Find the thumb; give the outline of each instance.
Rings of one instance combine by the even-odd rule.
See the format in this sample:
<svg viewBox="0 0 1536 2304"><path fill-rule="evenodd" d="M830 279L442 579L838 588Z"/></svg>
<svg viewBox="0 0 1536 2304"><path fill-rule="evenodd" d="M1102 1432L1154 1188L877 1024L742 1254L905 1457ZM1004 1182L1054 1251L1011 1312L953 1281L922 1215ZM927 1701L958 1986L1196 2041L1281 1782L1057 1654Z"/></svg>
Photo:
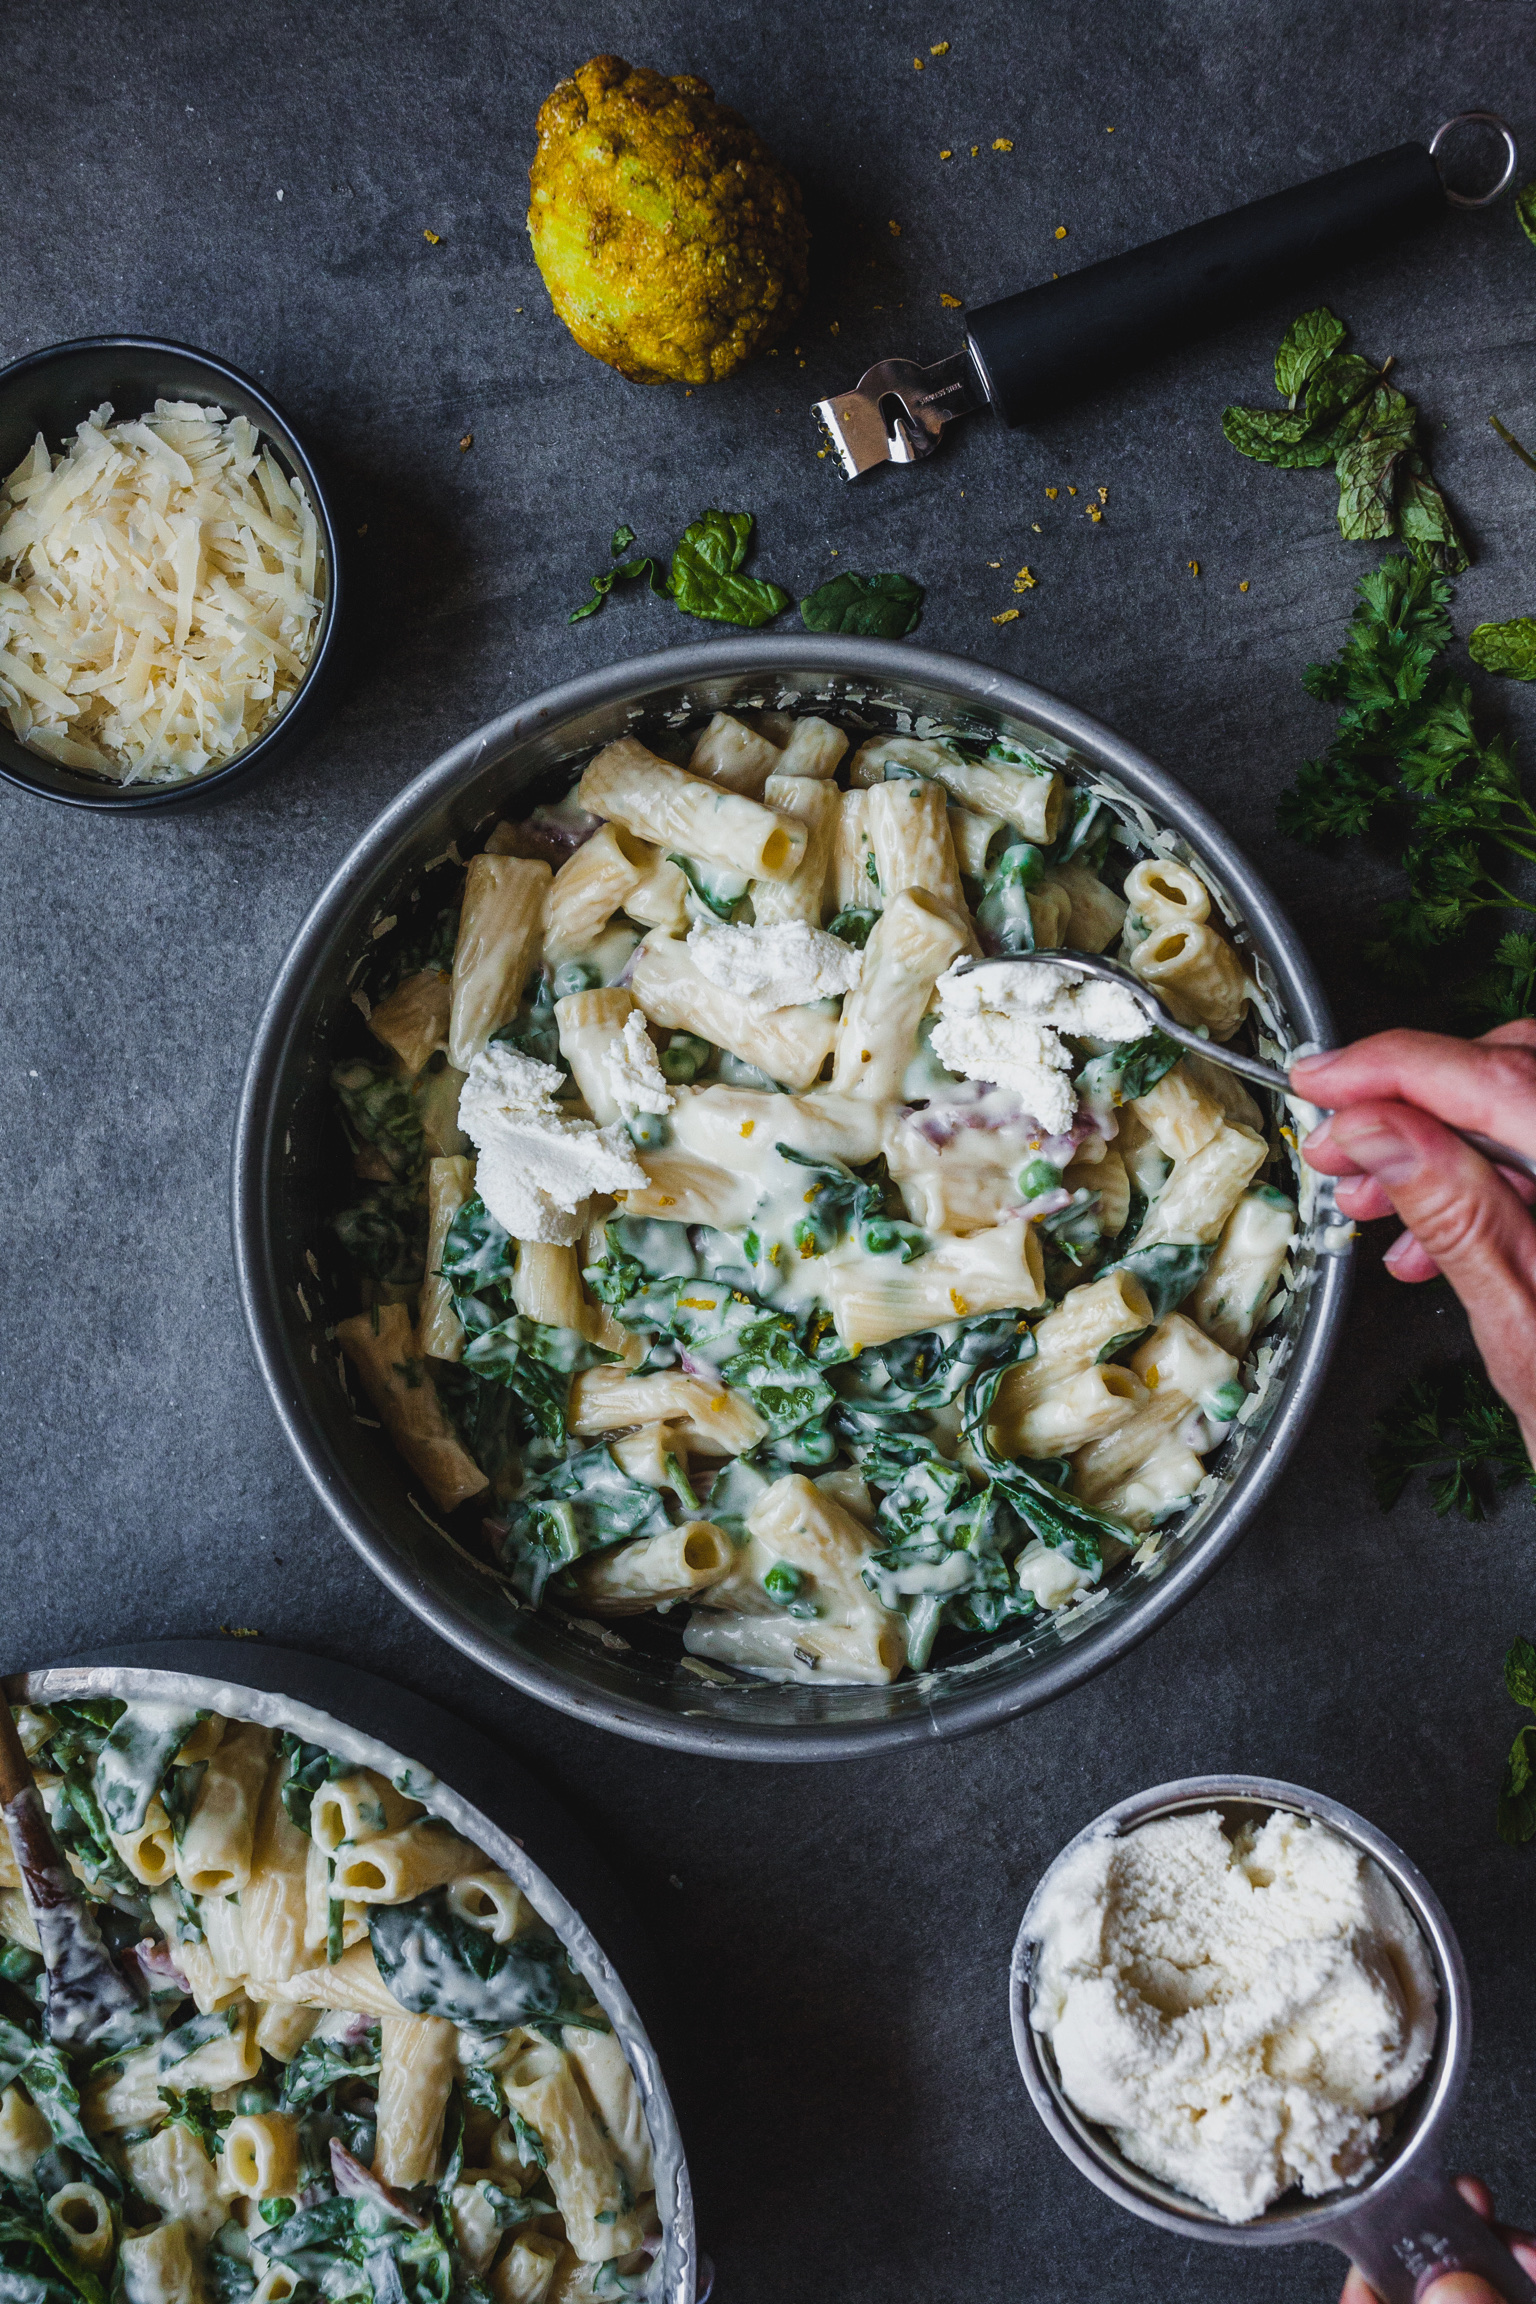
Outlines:
<svg viewBox="0 0 1536 2304"><path fill-rule="evenodd" d="M1432 2282L1422 2293L1420 2304L1505 2304L1500 2292L1479 2275L1466 2272L1455 2272Z"/></svg>

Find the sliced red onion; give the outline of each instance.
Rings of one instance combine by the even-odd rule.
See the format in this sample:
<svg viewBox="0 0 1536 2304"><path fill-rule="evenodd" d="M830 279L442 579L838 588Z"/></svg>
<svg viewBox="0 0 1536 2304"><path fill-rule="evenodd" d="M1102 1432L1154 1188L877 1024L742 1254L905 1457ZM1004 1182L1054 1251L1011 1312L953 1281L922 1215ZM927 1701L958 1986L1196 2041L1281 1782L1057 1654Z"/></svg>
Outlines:
<svg viewBox="0 0 1536 2304"><path fill-rule="evenodd" d="M426 2229L429 2218L411 2206L391 2187L358 2160L338 2139L330 2139L330 2163L336 2191L341 2197L371 2200L384 2207L391 2213L418 2230Z"/></svg>
<svg viewBox="0 0 1536 2304"><path fill-rule="evenodd" d="M1029 1221L1054 1214L1071 1204L1073 1194L1063 1187L1058 1186L1040 1194L1025 1203L1016 1211L1009 1211ZM1048 1154L1041 1155L1050 1158Z"/></svg>

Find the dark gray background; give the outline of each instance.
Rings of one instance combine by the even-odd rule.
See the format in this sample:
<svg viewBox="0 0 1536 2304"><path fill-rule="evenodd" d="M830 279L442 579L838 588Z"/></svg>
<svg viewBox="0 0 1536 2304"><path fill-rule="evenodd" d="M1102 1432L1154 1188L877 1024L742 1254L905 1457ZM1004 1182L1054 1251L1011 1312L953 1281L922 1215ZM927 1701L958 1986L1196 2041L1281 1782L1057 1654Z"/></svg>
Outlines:
<svg viewBox="0 0 1536 2304"><path fill-rule="evenodd" d="M227 1148L239 1075L266 985L315 891L381 805L452 739L551 681L708 631L643 596L573 629L565 621L621 518L659 547L707 503L756 512L759 569L804 592L837 566L910 569L929 586L923 642L1005 665L1101 715L1187 782L1247 844L1300 923L1350 1029L1388 1014L1356 958L1383 867L1355 855L1320 863L1274 833L1273 799L1329 726L1298 675L1336 645L1369 548L1339 542L1329 479L1245 464L1221 440L1223 402L1270 399L1269 359L1290 305L1029 438L977 417L929 467L846 486L817 455L806 404L888 352L935 359L959 340L941 291L976 303L1413 136L1465 106L1498 106L1536 143L1527 9L1508 0L1027 5L1015 0L545 5L21 6L0 5L6 123L0 185L0 359L99 329L180 337L252 369L335 467L371 591L361 671L337 716L292 766L204 818L111 821L3 792L4 1489L10 1538L0 1666L34 1665L98 1642L248 1626L433 1692L528 1757L630 1870L671 1963L682 2023L671 2075L691 2142L703 2230L729 2300L1325 2298L1337 2291L1336 2259L1187 2250L1113 2211L1060 2160L1027 2109L1006 2033L1004 1968L1020 1909L1045 1860L1102 1806L1147 1783L1204 1769L1266 1770L1364 1809L1427 1869L1464 1937L1480 2029L1457 2150L1531 2219L1532 1852L1497 1842L1492 1797L1516 1716L1499 1678L1510 1636L1536 1632L1527 1501L1480 1529L1436 1521L1419 1498L1380 1516L1362 1471L1367 1424L1410 1372L1464 1350L1464 1323L1442 1287L1409 1294L1381 1274L1372 1237L1326 1405L1240 1553L1170 1627L1094 1686L983 1741L821 1771L704 1763L600 1737L510 1695L415 1626L349 1553L296 1471L255 1374L231 1281ZM813 296L778 357L695 395L631 387L581 353L551 315L522 228L536 105L561 74L597 49L708 77L800 174L816 238ZM1476 548L1456 624L1529 612L1533 477L1494 440L1487 411L1536 436L1531 355L1536 256L1505 206L1319 288L1421 406L1436 465ZM1533 736L1530 694L1484 684L1488 719Z"/></svg>

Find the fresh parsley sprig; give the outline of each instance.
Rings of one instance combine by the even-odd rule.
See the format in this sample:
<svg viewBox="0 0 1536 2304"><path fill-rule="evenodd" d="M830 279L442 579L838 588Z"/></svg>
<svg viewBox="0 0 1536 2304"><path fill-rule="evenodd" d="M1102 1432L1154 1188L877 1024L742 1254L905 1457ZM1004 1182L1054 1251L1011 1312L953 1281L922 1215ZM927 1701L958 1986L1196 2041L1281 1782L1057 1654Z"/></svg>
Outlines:
<svg viewBox="0 0 1536 2304"><path fill-rule="evenodd" d="M1414 1378L1374 1426L1367 1464L1380 1505L1388 1510L1396 1503L1415 1472L1427 1473L1430 1499L1438 1516L1456 1513L1473 1522L1487 1517L1489 1495L1521 1483L1536 1491L1536 1476L1512 1411L1495 1392L1481 1368L1463 1367Z"/></svg>
<svg viewBox="0 0 1536 2304"><path fill-rule="evenodd" d="M1398 537L1440 573L1458 573L1469 564L1447 507L1418 444L1416 406L1385 380L1390 361L1379 368L1342 348L1348 331L1326 307L1301 314L1284 337L1275 358L1275 387L1287 404L1281 410L1227 407L1222 426L1229 443L1248 458L1286 468L1334 467L1339 487L1338 524L1347 540L1383 540Z"/></svg>
<svg viewBox="0 0 1536 2304"><path fill-rule="evenodd" d="M1526 797L1505 739L1480 740L1473 719L1470 689L1441 658L1451 639L1449 582L1421 561L1394 556L1358 582L1359 601L1338 656L1303 675L1309 694L1339 707L1334 734L1322 758L1305 763L1277 809L1281 829L1313 845L1360 837L1373 830L1397 835L1407 892L1381 906L1378 937L1365 947L1368 959L1413 983L1428 980L1430 956L1462 941L1483 915L1516 911L1536 916L1536 905L1507 882L1511 870L1536 861L1536 810ZM1526 1013L1536 972L1536 937L1513 931L1498 942L1491 964L1462 994L1463 1002L1499 1020Z"/></svg>

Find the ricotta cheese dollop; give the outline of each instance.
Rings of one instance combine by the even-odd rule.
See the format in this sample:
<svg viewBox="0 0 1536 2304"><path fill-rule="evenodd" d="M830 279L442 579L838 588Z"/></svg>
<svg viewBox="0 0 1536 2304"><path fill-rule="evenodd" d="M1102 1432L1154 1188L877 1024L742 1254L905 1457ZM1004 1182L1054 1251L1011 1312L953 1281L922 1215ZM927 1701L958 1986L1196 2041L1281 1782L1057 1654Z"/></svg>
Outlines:
<svg viewBox="0 0 1536 2304"><path fill-rule="evenodd" d="M1031 2024L1052 2043L1065 2094L1085 2117L1110 2129L1126 2157L1236 2223L1253 2218L1294 2185L1313 2198L1363 2180L1391 2122L1385 2116L1411 2092L1426 2068L1436 2034L1436 1985L1427 1947L1405 1904L1374 1862L1325 1826L1284 1810L1229 1837L1217 1812L1154 1821L1120 1838L1091 1838L1048 1874L1035 1912L1037 1960Z"/></svg>
<svg viewBox="0 0 1536 2304"><path fill-rule="evenodd" d="M1078 1061L1061 1035L1066 1034L1118 1043L1142 1038L1151 1028L1146 1012L1130 992L1075 972L1069 965L1022 965L1000 962L942 976L938 982L939 1015L929 1044L942 1065L960 1077L1012 1089L1049 1134L1065 1133L1070 1127L1077 1101L1071 1075Z"/></svg>
<svg viewBox="0 0 1536 2304"><path fill-rule="evenodd" d="M766 926L715 926L696 922L687 940L688 955L696 967L712 984L742 999L759 1012L806 1004L852 990L859 980L863 955L839 938L802 920Z"/></svg>
<svg viewBox="0 0 1536 2304"><path fill-rule="evenodd" d="M662 1115L671 1112L677 1100L661 1069L655 1045L650 1036L644 1013L636 1009L625 1020L619 1046L606 1055L609 1083L615 1102L623 1109Z"/></svg>
<svg viewBox="0 0 1536 2304"><path fill-rule="evenodd" d="M599 1128L592 1120L564 1117L553 1100L564 1078L559 1069L495 1043L475 1057L460 1093L459 1125L477 1147L476 1187L489 1213L514 1239L569 1246L582 1235L587 1201L594 1192L612 1193L643 1186L647 1181L622 1122Z"/></svg>

